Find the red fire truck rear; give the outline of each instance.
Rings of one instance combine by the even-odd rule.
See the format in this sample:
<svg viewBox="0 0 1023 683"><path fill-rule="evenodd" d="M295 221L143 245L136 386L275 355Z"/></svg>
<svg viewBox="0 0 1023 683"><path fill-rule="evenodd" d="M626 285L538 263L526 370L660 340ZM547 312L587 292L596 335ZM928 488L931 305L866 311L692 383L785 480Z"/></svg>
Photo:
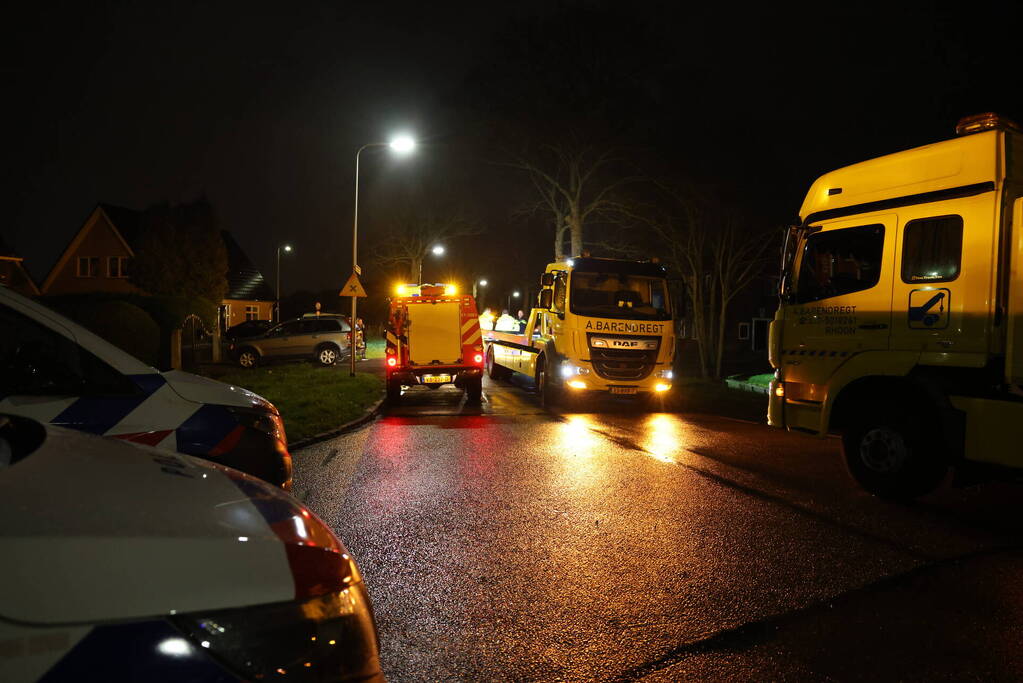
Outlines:
<svg viewBox="0 0 1023 683"><path fill-rule="evenodd" d="M478 403L482 396L483 347L475 298L469 295L459 295L454 284L399 285L391 301L386 334L386 356L387 398L393 402L400 401L403 389L420 385L435 389L445 384L452 384L464 390L469 401Z"/></svg>

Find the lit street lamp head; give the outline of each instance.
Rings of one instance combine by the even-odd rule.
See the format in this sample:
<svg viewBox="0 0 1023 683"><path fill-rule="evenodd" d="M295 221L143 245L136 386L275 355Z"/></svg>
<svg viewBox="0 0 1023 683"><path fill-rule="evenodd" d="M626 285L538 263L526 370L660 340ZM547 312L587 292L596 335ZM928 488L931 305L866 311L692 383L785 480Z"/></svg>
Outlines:
<svg viewBox="0 0 1023 683"><path fill-rule="evenodd" d="M486 279L482 279L477 283L481 286L487 286L488 282Z"/></svg>
<svg viewBox="0 0 1023 683"><path fill-rule="evenodd" d="M513 297L517 298L520 296L520 292L518 291L514 291L512 294Z"/></svg>
<svg viewBox="0 0 1023 683"><path fill-rule="evenodd" d="M292 250L292 249L291 245L284 245L283 247L283 251L286 253L290 253Z"/></svg>
<svg viewBox="0 0 1023 683"><path fill-rule="evenodd" d="M432 248L432 253L437 256L443 255L445 252L445 248L441 245L437 245Z"/></svg>
<svg viewBox="0 0 1023 683"><path fill-rule="evenodd" d="M416 145L415 141L411 136L405 135L394 138L389 144L389 145L393 152L404 154L412 152Z"/></svg>

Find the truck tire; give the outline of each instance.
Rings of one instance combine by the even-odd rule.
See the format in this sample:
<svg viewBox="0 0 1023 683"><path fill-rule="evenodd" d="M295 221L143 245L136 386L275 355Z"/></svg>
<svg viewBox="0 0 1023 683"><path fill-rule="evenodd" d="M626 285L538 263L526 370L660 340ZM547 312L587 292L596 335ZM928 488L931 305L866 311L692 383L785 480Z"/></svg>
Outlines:
<svg viewBox="0 0 1023 683"><path fill-rule="evenodd" d="M949 469L949 464L936 429L929 432L925 422L920 416L909 414L893 405L883 409L873 408L854 421L844 432L842 439L843 452L848 471L861 487L880 498L895 500L910 500L934 491L944 481Z"/></svg>
<svg viewBox="0 0 1023 683"><path fill-rule="evenodd" d="M555 384L549 372L545 358L541 357L537 362L535 382L537 392L540 398L541 405L545 408L552 408L560 402L561 396L561 387Z"/></svg>
<svg viewBox="0 0 1023 683"><path fill-rule="evenodd" d="M396 404L400 403L402 394L401 391L401 385L400 381L392 380L388 379L386 383L386 399L391 404Z"/></svg>
<svg viewBox="0 0 1023 683"><path fill-rule="evenodd" d="M489 378L495 380L500 380L507 379L511 373L508 369L496 364L492 346L488 349L485 361L487 373Z"/></svg>
<svg viewBox="0 0 1023 683"><path fill-rule="evenodd" d="M467 379L465 382L464 386L467 402L471 404L479 404L482 399L482 376L478 376Z"/></svg>

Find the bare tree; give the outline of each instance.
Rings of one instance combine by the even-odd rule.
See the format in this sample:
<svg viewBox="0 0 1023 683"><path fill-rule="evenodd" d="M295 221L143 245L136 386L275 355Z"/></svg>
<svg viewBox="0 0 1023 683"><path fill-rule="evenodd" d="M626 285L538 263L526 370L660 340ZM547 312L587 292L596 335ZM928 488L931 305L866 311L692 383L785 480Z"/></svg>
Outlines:
<svg viewBox="0 0 1023 683"><path fill-rule="evenodd" d="M528 210L532 213L545 213L551 218L554 230L554 260L562 260L566 255L564 250L565 234L569 234L571 255L583 252L586 227L617 210L618 204L614 197L615 191L635 179L630 177L620 177L613 180L607 180L608 167L619 161L610 151L598 152L586 146L557 145L543 145L533 156L517 155L505 165L527 173L539 198Z"/></svg>
<svg viewBox="0 0 1023 683"><path fill-rule="evenodd" d="M450 247L450 243L458 238L477 235L482 232L481 228L469 219L462 209L432 205L421 206L417 203L406 203L392 208L389 217L385 219L371 250L373 260L381 267L408 273L407 282L419 282L423 263L432 248L438 245Z"/></svg>
<svg viewBox="0 0 1023 683"><path fill-rule="evenodd" d="M620 214L634 226L641 225L646 227L658 243L658 252L664 255L665 263L682 279L697 345L702 376L720 378L726 337L726 326L729 310L736 297L760 275L766 263L765 257L774 240L773 231L750 229L737 211L724 205L709 193L699 193L684 185L660 184L659 189L666 201L659 210L651 207L643 213L632 212Z"/></svg>

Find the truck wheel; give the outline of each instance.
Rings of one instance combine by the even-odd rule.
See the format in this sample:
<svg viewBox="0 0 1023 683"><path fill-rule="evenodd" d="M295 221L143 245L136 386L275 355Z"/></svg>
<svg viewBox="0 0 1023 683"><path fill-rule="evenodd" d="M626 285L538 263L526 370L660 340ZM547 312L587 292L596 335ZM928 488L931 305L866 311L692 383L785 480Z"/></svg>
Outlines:
<svg viewBox="0 0 1023 683"><path fill-rule="evenodd" d="M469 378L464 384L465 391L467 402L473 404L477 404L481 402L482 398L482 376L476 376L478 377Z"/></svg>
<svg viewBox="0 0 1023 683"><path fill-rule="evenodd" d="M388 380L386 384L386 397L388 402L392 404L396 404L400 402L401 398L401 385L400 381L394 380Z"/></svg>
<svg viewBox="0 0 1023 683"><path fill-rule="evenodd" d="M338 348L330 344L325 344L317 349L316 354L316 359L321 366L330 366L335 364L339 357L339 353Z"/></svg>
<svg viewBox="0 0 1023 683"><path fill-rule="evenodd" d="M546 408L552 408L560 401L560 387L556 386L555 383L549 373L545 359L539 359L537 365L536 376L535 381L537 392L540 398L541 405Z"/></svg>
<svg viewBox="0 0 1023 683"><path fill-rule="evenodd" d="M243 348L238 355L238 362L241 367L248 369L256 367L259 363L259 355L253 348Z"/></svg>
<svg viewBox="0 0 1023 683"><path fill-rule="evenodd" d="M842 437L843 450L848 470L861 487L880 498L895 500L910 500L934 491L942 482L949 469L948 461L933 427L930 434L921 418L903 414L894 406L889 410L872 412L859 419L846 430Z"/></svg>
<svg viewBox="0 0 1023 683"><path fill-rule="evenodd" d="M492 346L487 352L485 361L488 377L494 380L499 380L506 379L510 373L507 369L496 364Z"/></svg>

